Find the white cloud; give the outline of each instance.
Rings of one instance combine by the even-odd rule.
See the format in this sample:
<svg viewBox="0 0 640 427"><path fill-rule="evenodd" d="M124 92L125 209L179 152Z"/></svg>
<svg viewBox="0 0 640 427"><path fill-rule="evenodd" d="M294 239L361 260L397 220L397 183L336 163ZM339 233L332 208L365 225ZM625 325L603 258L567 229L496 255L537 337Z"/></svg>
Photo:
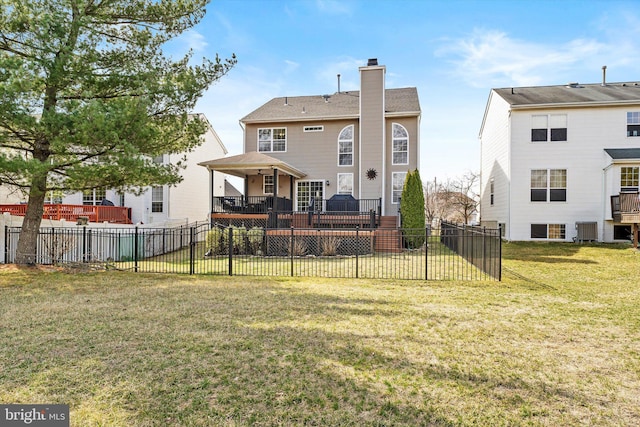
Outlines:
<svg viewBox="0 0 640 427"><path fill-rule="evenodd" d="M177 40L185 46L187 50L191 49L195 52L200 52L205 50L208 45L205 37L197 31L190 29L180 35Z"/></svg>
<svg viewBox="0 0 640 427"><path fill-rule="evenodd" d="M558 78L570 75L572 70L592 65L594 58L603 58L612 47L607 44L592 39L576 39L559 45L550 45L511 38L504 32L492 30L487 31L477 30L468 38L456 40L447 44L435 53L439 56L451 56L454 76L475 87L528 86L548 83Z"/></svg>
<svg viewBox="0 0 640 427"><path fill-rule="evenodd" d="M286 60L284 61L286 66L284 72L285 74L293 72L299 68L300 64L296 62L290 60Z"/></svg>

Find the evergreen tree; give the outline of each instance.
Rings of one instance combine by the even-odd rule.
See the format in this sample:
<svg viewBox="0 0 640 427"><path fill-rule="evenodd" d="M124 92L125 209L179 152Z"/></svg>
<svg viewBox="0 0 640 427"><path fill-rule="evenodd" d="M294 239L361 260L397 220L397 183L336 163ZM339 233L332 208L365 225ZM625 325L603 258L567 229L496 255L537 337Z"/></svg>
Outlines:
<svg viewBox="0 0 640 427"><path fill-rule="evenodd" d="M235 56L227 60L204 60L198 65L190 65L192 53L176 60L164 55L162 48L166 42L197 24L205 14L207 0L0 0L0 183L28 192L28 206L17 248L16 262L22 264L35 262L36 245L46 194L51 191L73 192L102 187L136 192L145 186L174 184L180 181L181 164L158 165L151 160L158 155L186 152L201 144L206 123L187 115L203 92L235 64Z"/></svg>
<svg viewBox="0 0 640 427"><path fill-rule="evenodd" d="M409 171L406 176L401 197L400 210L401 208L401 224L405 238L405 241L409 248L417 248L421 247L425 240L424 232L425 228L425 203L423 185L417 168L414 172Z"/></svg>

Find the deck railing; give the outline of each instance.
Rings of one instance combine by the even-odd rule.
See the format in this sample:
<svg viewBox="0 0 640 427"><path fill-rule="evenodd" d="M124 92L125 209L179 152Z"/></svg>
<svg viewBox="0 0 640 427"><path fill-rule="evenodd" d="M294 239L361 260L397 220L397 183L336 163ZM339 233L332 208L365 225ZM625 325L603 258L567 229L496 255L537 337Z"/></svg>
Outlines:
<svg viewBox="0 0 640 427"><path fill-rule="evenodd" d="M104 222L122 224L131 224L131 208L127 207L82 205L62 204L44 204L43 219L76 221L81 217L86 217L89 222ZM6 212L16 216L26 216L27 204L6 204L0 206L0 212Z"/></svg>
<svg viewBox="0 0 640 427"><path fill-rule="evenodd" d="M312 200L310 204L302 209L296 209L290 199L270 196L238 196L236 197L216 197L213 204L212 221L220 224L240 226L256 226L270 228L292 227L301 228L349 228L357 226L363 228L377 228L381 213L381 199L360 199L338 200L332 199Z"/></svg>
<svg viewBox="0 0 640 427"><path fill-rule="evenodd" d="M625 217L623 222L636 222L632 219L637 217L640 213L640 200L639 193L635 192L629 192L611 196L611 200L612 218L616 221L621 221ZM630 216L634 218L626 218Z"/></svg>

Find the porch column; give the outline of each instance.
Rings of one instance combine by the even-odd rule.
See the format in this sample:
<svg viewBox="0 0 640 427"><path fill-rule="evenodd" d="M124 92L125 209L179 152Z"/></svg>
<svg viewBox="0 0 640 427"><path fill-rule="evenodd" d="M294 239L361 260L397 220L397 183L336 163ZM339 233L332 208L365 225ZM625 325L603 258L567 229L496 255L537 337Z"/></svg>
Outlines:
<svg viewBox="0 0 640 427"><path fill-rule="evenodd" d="M210 216L209 220L211 220L211 215L213 211L215 204L215 199L214 188L215 190L214 183L214 175L215 171L212 169L210 169L210 196L211 194L210 201Z"/></svg>
<svg viewBox="0 0 640 427"><path fill-rule="evenodd" d="M294 177L293 175L289 175L290 179L290 198L292 205L292 211L295 211L294 204L293 206L294 198Z"/></svg>
<svg viewBox="0 0 640 427"><path fill-rule="evenodd" d="M273 182L274 186L273 197L274 202L273 211L276 212L278 211L278 169L274 167L273 172Z"/></svg>
<svg viewBox="0 0 640 427"><path fill-rule="evenodd" d="M244 194L243 199L244 197L244 201L243 205L247 207L248 201L249 184L248 177L250 176L246 175L245 174L244 185Z"/></svg>

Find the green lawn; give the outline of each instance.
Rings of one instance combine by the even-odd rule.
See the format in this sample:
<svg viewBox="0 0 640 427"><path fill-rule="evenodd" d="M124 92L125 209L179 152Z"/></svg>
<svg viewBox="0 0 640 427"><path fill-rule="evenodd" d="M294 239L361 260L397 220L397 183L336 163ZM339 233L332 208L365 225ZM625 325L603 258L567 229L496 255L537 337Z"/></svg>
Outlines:
<svg viewBox="0 0 640 427"><path fill-rule="evenodd" d="M640 253L627 246L505 243L503 282L407 281L391 280L160 275L114 271L85 273L44 269L0 267L0 403L69 403L72 426L366 425L549 425L637 425L640 415Z"/></svg>

